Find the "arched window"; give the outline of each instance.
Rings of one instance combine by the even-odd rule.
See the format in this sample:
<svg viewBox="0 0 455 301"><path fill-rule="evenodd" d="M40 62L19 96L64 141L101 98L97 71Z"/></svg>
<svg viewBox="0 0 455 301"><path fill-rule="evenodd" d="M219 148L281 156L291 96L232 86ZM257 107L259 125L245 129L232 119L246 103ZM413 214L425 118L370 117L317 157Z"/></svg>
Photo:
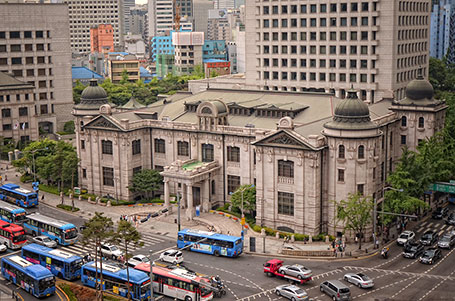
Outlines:
<svg viewBox="0 0 455 301"><path fill-rule="evenodd" d="M362 145L361 144L358 148L358 159L364 159L365 157L365 147Z"/></svg>
<svg viewBox="0 0 455 301"><path fill-rule="evenodd" d="M345 158L345 149L344 145L339 145L338 154L338 158L343 159Z"/></svg>
<svg viewBox="0 0 455 301"><path fill-rule="evenodd" d="M406 116L402 116L401 121L401 125L402 127L406 127L407 125L407 120Z"/></svg>
<svg viewBox="0 0 455 301"><path fill-rule="evenodd" d="M424 123L425 125L424 119L423 117L419 117L418 122L418 128L424 128Z"/></svg>
<svg viewBox="0 0 455 301"><path fill-rule="evenodd" d="M210 115L212 114L212 110L208 107L203 107L205 108L202 108L201 112L202 114L206 114Z"/></svg>

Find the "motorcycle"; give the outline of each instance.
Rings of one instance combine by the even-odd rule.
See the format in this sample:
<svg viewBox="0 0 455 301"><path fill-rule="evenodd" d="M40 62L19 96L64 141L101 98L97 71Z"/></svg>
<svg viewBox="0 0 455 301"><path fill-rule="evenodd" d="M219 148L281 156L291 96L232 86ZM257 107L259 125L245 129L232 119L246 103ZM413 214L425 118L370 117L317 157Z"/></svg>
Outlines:
<svg viewBox="0 0 455 301"><path fill-rule="evenodd" d="M216 277L211 279L211 284L213 288L214 297L216 297L220 298L224 295L226 295L226 290L225 286L221 281L221 280L218 276Z"/></svg>
<svg viewBox="0 0 455 301"><path fill-rule="evenodd" d="M385 259L389 258L388 257L388 254L389 248L385 247L381 250L381 256Z"/></svg>

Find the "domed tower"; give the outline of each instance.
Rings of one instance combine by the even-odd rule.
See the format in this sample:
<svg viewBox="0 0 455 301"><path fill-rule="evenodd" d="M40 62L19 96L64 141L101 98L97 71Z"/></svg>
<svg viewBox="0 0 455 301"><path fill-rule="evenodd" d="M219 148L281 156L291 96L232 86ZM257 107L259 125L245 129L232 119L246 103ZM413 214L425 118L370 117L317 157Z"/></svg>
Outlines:
<svg viewBox="0 0 455 301"><path fill-rule="evenodd" d="M400 141L402 146L406 146L411 150L415 151L420 141L433 135L444 127L446 106L444 102L439 100L434 99L434 91L432 86L429 81L425 80L421 73L417 77L417 78L409 83L406 88L405 98L393 102L391 110L395 112L399 120L397 132L400 132Z"/></svg>
<svg viewBox="0 0 455 301"><path fill-rule="evenodd" d="M335 109L333 120L324 125L323 135L327 136L328 152L327 166L328 182L328 205L327 203L328 232L333 235L337 235L343 231L343 225L334 218L336 213L336 207L333 201L347 200L349 193L353 193L359 192L366 196L371 196L375 190L375 176L379 163L377 152L379 137L381 133L378 126L371 121L369 109L367 105L357 97L357 91L353 89L347 90L347 98L338 103Z"/></svg>

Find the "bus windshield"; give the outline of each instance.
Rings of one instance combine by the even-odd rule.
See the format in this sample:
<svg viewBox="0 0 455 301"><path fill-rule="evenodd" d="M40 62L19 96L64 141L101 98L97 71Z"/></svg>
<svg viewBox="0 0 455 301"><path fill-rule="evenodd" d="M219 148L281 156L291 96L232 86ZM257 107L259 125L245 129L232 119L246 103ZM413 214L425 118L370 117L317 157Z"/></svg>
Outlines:
<svg viewBox="0 0 455 301"><path fill-rule="evenodd" d="M39 196L35 193L31 194L28 196L28 197L30 201L32 200L36 200L38 197Z"/></svg>
<svg viewBox="0 0 455 301"><path fill-rule="evenodd" d="M150 292L150 281L146 281L148 282L147 284L143 284L141 287L141 297L144 293L145 295L149 290ZM144 283L146 283L145 281Z"/></svg>
<svg viewBox="0 0 455 301"><path fill-rule="evenodd" d="M19 231L21 232L14 232L13 235L12 240L14 243L24 241L26 240L26 235L25 237L24 231Z"/></svg>
<svg viewBox="0 0 455 301"><path fill-rule="evenodd" d="M77 237L77 232L76 228L70 228L72 229L65 230L65 239L71 239Z"/></svg>
<svg viewBox="0 0 455 301"><path fill-rule="evenodd" d="M51 276L52 277L47 277L43 279L39 280L39 290L42 291L55 285L55 277Z"/></svg>
<svg viewBox="0 0 455 301"><path fill-rule="evenodd" d="M201 292L201 296L205 297L206 296L210 295L211 291L212 290L207 289L206 287L201 285L200 288Z"/></svg>
<svg viewBox="0 0 455 301"><path fill-rule="evenodd" d="M82 266L82 260L79 260L72 262L70 267L71 271L71 273L76 273L76 271L80 269Z"/></svg>
<svg viewBox="0 0 455 301"><path fill-rule="evenodd" d="M26 215L25 212L23 213L16 213L15 216L15 222L18 223L22 223L25 219Z"/></svg>

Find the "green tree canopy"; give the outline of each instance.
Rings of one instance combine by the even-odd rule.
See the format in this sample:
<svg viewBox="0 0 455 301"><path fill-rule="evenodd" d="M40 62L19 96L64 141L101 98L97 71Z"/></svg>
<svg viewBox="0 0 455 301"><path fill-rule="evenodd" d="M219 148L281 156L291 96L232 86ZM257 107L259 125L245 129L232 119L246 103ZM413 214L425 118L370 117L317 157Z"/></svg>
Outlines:
<svg viewBox="0 0 455 301"><path fill-rule="evenodd" d="M347 200L342 200L337 203L334 201L336 208L336 219L344 223L344 230L351 230L363 237L364 232L367 226L372 222L373 200L370 196L364 197L358 193L356 194L349 194ZM360 250L361 248L362 239L358 239Z"/></svg>
<svg viewBox="0 0 455 301"><path fill-rule="evenodd" d="M231 196L231 203L233 207L234 207L236 211L240 211L242 204L242 191L243 193L243 207L245 212L253 212L256 208L256 188L254 185L248 184L246 185L241 185Z"/></svg>
<svg viewBox="0 0 455 301"><path fill-rule="evenodd" d="M79 104L80 103L80 99L82 91L86 88L86 86L82 84L79 80L77 80L75 85L73 88L73 101L75 104Z"/></svg>
<svg viewBox="0 0 455 301"><path fill-rule="evenodd" d="M157 191L162 183L163 179L159 171L150 169L144 169L134 175L132 180L130 186L128 187L130 191L134 192L138 192L145 195L146 199L150 199L150 196L154 196L155 191Z"/></svg>

